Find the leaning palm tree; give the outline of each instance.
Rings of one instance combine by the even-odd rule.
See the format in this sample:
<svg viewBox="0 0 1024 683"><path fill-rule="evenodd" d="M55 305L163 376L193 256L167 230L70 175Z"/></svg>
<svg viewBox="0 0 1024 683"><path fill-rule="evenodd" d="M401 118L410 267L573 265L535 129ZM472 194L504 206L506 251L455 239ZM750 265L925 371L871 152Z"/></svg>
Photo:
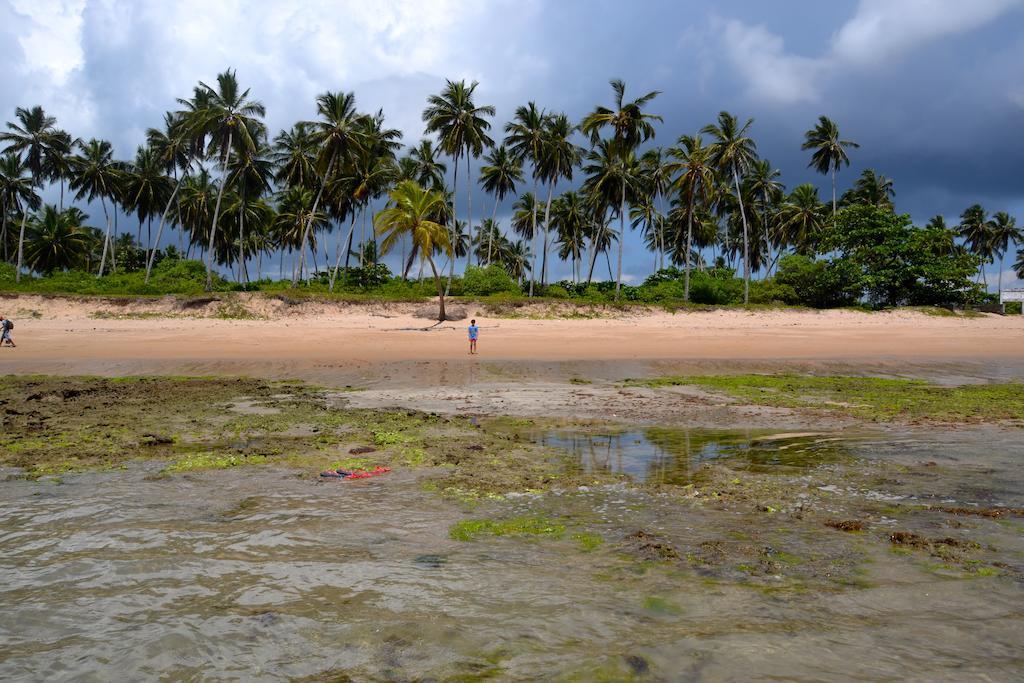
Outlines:
<svg viewBox="0 0 1024 683"><path fill-rule="evenodd" d="M453 192L457 183L458 161L465 154L467 176L466 180L468 228L472 234L472 180L470 176L470 157L477 158L494 142L487 134L492 124L484 117L494 117L496 109L490 105L476 105L473 98L478 82L474 81L467 86L464 80L456 82L448 80L442 93L428 97L428 105L421 115L427 132L438 134L440 148L454 160ZM448 280L449 289L454 275L455 259L451 260Z"/></svg>
<svg viewBox="0 0 1024 683"><path fill-rule="evenodd" d="M79 154L72 158L72 179L69 187L76 192L75 199L92 201L99 197L104 213L106 228L98 277L102 277L105 271L106 257L109 251L113 263L114 259L111 232L111 217L107 207L107 198L114 202L117 195L122 174L121 167L113 158L112 144L104 140L92 139L85 143L79 142Z"/></svg>
<svg viewBox="0 0 1024 683"><path fill-rule="evenodd" d="M833 222L837 209L836 186L836 178L838 169L844 165L849 166L850 161L846 150L859 148L859 144L853 141L841 139L837 123L822 114L814 128L805 132L805 141L802 145L801 150L815 150L808 165L823 175L831 172L832 180L832 204Z"/></svg>
<svg viewBox="0 0 1024 683"><path fill-rule="evenodd" d="M991 221L990 230L991 248L994 256L999 256L998 292L1001 296L1002 290L1002 274L1005 254L1012 244L1018 244L1024 241L1024 234L1016 225L1015 219L1006 212L1001 211L994 214Z"/></svg>
<svg viewBox="0 0 1024 683"><path fill-rule="evenodd" d="M424 189L413 181L402 181L389 193L390 201L387 208L378 213L374 221L375 232L384 237L381 246L381 254L387 254L405 235L409 235L414 248L431 268L439 298L439 322L446 320L444 287L432 256L436 249L452 258L452 250L447 229L438 221L447 213L446 202L443 193Z"/></svg>
<svg viewBox="0 0 1024 683"><path fill-rule="evenodd" d="M987 284L987 278L985 272L985 263L993 262L993 248L994 244L992 231L993 223L989 220L986 212L980 204L973 204L962 213L958 230L959 234L964 240L969 251L976 256L981 257L981 262L979 274L979 281L983 281Z"/></svg>
<svg viewBox="0 0 1024 683"><path fill-rule="evenodd" d="M21 158L31 174L33 187L41 189L48 172L47 161L64 148L67 142L66 134L56 128L56 118L47 115L41 106L36 106L31 109L17 108L15 113L18 123L8 122L6 132L0 133L0 142L7 143L4 152L17 154ZM28 212L23 210L19 235L16 282L20 282L21 271L23 264L23 252L26 224Z"/></svg>
<svg viewBox="0 0 1024 683"><path fill-rule="evenodd" d="M147 146L152 149L158 160L164 166L164 172L170 172L173 177L173 189L168 198L158 227L155 243L160 245L164 227L170 214L173 203L178 199L183 180L187 177L192 165L191 148L186 122L183 117L174 113L165 113L163 130L152 128L147 130ZM153 247L147 260L145 282L148 283L157 252ZM179 249L181 246L181 231L179 231Z"/></svg>
<svg viewBox="0 0 1024 683"><path fill-rule="evenodd" d="M250 89L241 90L234 71L229 69L217 76L217 89L200 82L199 86L204 94L203 106L191 114L189 127L195 136L209 137L207 154L217 154L222 174L209 231L207 261L207 291L213 288L212 280L216 233L224 191L227 185L229 155L234 151L254 152L265 129L260 119L265 115L265 107L260 102L249 99Z"/></svg>
<svg viewBox="0 0 1024 683"><path fill-rule="evenodd" d="M675 244L673 251L684 255L684 301L689 301L689 295L694 223L699 221L700 212L706 210L715 182L715 171L711 149L704 145L700 135L693 136L685 135L679 138L677 147L671 148L667 154L675 160L670 165L671 170L680 172L673 184L673 189L677 191L683 199L685 208L686 234L685 245Z"/></svg>
<svg viewBox="0 0 1024 683"><path fill-rule="evenodd" d="M652 91L631 102L624 102L625 86L624 82L614 78L610 83L615 95L615 109L599 106L580 123L580 131L591 138L591 143L595 145L599 142L601 132L607 128L611 130L614 145L609 148L619 155L623 163L632 156L639 145L655 135L654 122L662 122L661 117L643 112L643 108L652 100L659 95L661 91ZM627 178L623 174L620 178L621 187L618 194L620 226L618 252L618 262L615 299L618 300L621 288L623 249L624 251L627 190Z"/></svg>
<svg viewBox="0 0 1024 683"><path fill-rule="evenodd" d="M31 209L36 210L42 201L34 189L34 184L27 166L16 154L8 153L0 157L0 242L3 246L4 252L3 257L5 261L11 260L8 248L9 241L7 229L7 222L9 214L26 213Z"/></svg>
<svg viewBox="0 0 1024 683"><path fill-rule="evenodd" d="M630 151L623 152L619 148L619 144L613 139L600 140L588 154L583 169L586 179L583 184L583 190L587 194L591 209L598 218L598 227L591 236L592 242L600 236L603 240L606 231L610 231L608 213L612 211L624 212L627 202L635 200L641 177L641 170L636 156ZM620 270L616 279L618 292L621 283L621 262L622 242L624 238L625 216L620 214L619 249ZM597 255L602 249L592 243L589 272L592 273Z"/></svg>
<svg viewBox="0 0 1024 683"><path fill-rule="evenodd" d="M485 191L495 196L495 203L492 211L491 222L496 225L496 213L499 205L507 195L516 193L516 183L523 182L522 164L508 149L504 144L493 149L490 155L484 157L485 164L480 170L480 182ZM493 254L493 239L489 239L487 244L485 265L490 265ZM496 234L489 230L488 235L492 238Z"/></svg>
<svg viewBox="0 0 1024 683"><path fill-rule="evenodd" d="M737 118L728 112L722 110L718 117L717 123L703 127L702 132L713 137L715 141L712 145L712 158L721 171L731 177L733 184L742 225L744 270L744 304L749 303L750 257L748 224L741 195L740 180L756 159L756 143L747 135L754 119L748 119L741 127Z"/></svg>

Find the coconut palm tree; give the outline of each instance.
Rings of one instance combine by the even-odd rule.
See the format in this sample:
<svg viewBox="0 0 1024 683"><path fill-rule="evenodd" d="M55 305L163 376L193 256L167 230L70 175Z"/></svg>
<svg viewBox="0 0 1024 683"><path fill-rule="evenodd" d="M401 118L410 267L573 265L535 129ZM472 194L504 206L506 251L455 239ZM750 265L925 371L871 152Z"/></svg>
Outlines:
<svg viewBox="0 0 1024 683"><path fill-rule="evenodd" d="M825 227L826 208L819 197L817 188L811 183L798 185L782 204L779 210L779 228L783 244L792 246L798 254L811 254L815 252L820 232Z"/></svg>
<svg viewBox="0 0 1024 683"><path fill-rule="evenodd" d="M495 196L495 203L492 212L491 221L495 224L497 208L507 195L515 193L517 184L523 180L522 164L509 150L504 144L492 149L491 153L483 158L485 163L480 172L480 182L485 191ZM490 265L493 253L493 240L489 239L487 244L485 265ZM496 233L490 230L488 234L491 238L496 234L500 236L500 230Z"/></svg>
<svg viewBox="0 0 1024 683"><path fill-rule="evenodd" d="M64 195L65 185L71 176L71 167L70 163L74 148L78 141L65 131L57 130L54 136L54 143L48 151L44 163L44 172L47 180L51 183L59 183L60 189L60 197L59 210L64 211Z"/></svg>
<svg viewBox="0 0 1024 683"><path fill-rule="evenodd" d="M7 153L0 157L0 241L3 245L5 261L10 261L10 255L8 249L9 241L7 229L8 215L20 213L27 213L30 209L35 210L40 206L41 200L34 188L34 184L27 166L17 154Z"/></svg>
<svg viewBox="0 0 1024 683"><path fill-rule="evenodd" d="M428 97L428 105L421 115L428 133L438 134L440 148L453 159L454 167L453 190L457 183L458 161L464 154L466 161L466 180L468 228L472 234L472 184L470 164L470 157L477 158L495 142L486 134L492 124L484 117L494 117L496 109L490 105L476 105L474 98L475 91L479 84L476 80L467 86L464 80L456 82L448 80L442 92ZM454 275L455 258L451 262L448 281L449 289Z"/></svg>
<svg viewBox="0 0 1024 683"><path fill-rule="evenodd" d="M542 176L541 164L547 115L531 100L526 106L521 106L516 109L513 120L505 125L505 143L519 163L529 161L532 168L533 190L530 196L535 198L538 193L538 186ZM538 234L536 213L539 206L535 202L532 206L534 212L531 217L530 235L529 240L535 240ZM533 296L533 279L530 281L529 296ZM537 271L535 261L530 269L531 275ZM536 249L531 249L533 258L536 259Z"/></svg>
<svg viewBox="0 0 1024 683"><path fill-rule="evenodd" d="M703 140L700 135L691 136L685 135L679 138L677 147L670 148L668 155L675 160L670 165L671 171L679 173L672 186L685 203L685 220L687 227L686 232L685 245L674 244L674 252L679 253L681 246L684 257L684 300L689 302L689 292L694 224L699 220L697 211L706 211L715 181L715 171L713 150L703 144Z"/></svg>
<svg viewBox="0 0 1024 683"><path fill-rule="evenodd" d="M866 169L855 182L853 187L848 190L842 195L840 203L844 205L863 204L873 206L891 211L895 209L893 201L895 194L893 181L885 176L877 173L872 169Z"/></svg>
<svg viewBox="0 0 1024 683"><path fill-rule="evenodd" d="M318 179L316 164L318 149L311 125L305 122L298 122L289 130L280 132L274 139L274 144L270 158L276 170L274 180L280 187L298 187L311 188L315 187Z"/></svg>
<svg viewBox="0 0 1024 683"><path fill-rule="evenodd" d="M19 123L10 122L6 123L7 131L0 133L0 142L7 143L4 152L18 154L30 172L33 187L41 189L48 172L48 160L61 153L67 143L67 134L56 128L56 118L47 115L42 107L36 106L31 109L17 108L14 114ZM23 264L23 252L25 232L28 212L23 210L18 243L18 253L16 275L16 282L20 282L21 271Z"/></svg>
<svg viewBox="0 0 1024 683"><path fill-rule="evenodd" d="M526 192L513 203L513 212L511 224L514 232L528 243L532 243L537 235L537 221L538 202L535 195L531 192Z"/></svg>
<svg viewBox="0 0 1024 683"><path fill-rule="evenodd" d="M762 228L763 246L766 252L767 260L770 264L773 243L778 241L777 236L773 238L770 229L776 206L783 196L784 186L778 179L782 175L779 170L773 168L767 159L762 159L754 162L748 176L745 181L745 190L751 195L753 212L758 218ZM766 268L765 277L768 274Z"/></svg>
<svg viewBox="0 0 1024 683"><path fill-rule="evenodd" d="M123 174L120 164L114 160L111 142L94 138L85 143L79 142L79 154L73 157L71 164L72 168L71 190L76 192L75 198L80 201L84 199L91 202L99 197L104 213L106 227L104 243L97 277L102 277L105 270L107 252L110 251L112 264L114 263L111 216L107 206L107 200L115 201L119 191L119 184Z"/></svg>
<svg viewBox="0 0 1024 683"><path fill-rule="evenodd" d="M805 132L805 140L800 149L805 150L814 150L809 166L824 175L831 172L832 180L832 204L833 222L837 210L836 187L836 178L839 168L844 165L849 166L850 162L846 149L859 149L859 144L853 141L841 139L837 123L822 114L814 128Z"/></svg>
<svg viewBox="0 0 1024 683"><path fill-rule="evenodd" d="M1018 279L1024 280L1024 249L1018 249L1016 255L1016 261L1012 267Z"/></svg>
<svg viewBox="0 0 1024 683"><path fill-rule="evenodd" d="M25 250L26 262L31 269L40 273L48 274L56 270L65 270L81 266L86 261L90 240L82 226L86 217L79 209L72 207L63 211L52 205L46 205L41 215L37 215L31 222Z"/></svg>
<svg viewBox="0 0 1024 683"><path fill-rule="evenodd" d="M580 129L583 134L589 136L593 145L597 144L604 129L611 129L613 145L607 149L619 155L624 166L639 145L655 135L654 122L662 122L661 116L642 112L644 107L661 93L658 91L652 91L631 102L624 102L625 88L624 82L614 78L610 83L615 95L614 109L600 106L584 118L580 125ZM620 294L622 274L622 262L625 237L624 233L626 212L624 207L627 200L627 177L623 173L619 178L621 186L618 195L620 204L618 210L620 221L618 261L615 298L617 302Z"/></svg>
<svg viewBox="0 0 1024 683"><path fill-rule="evenodd" d="M167 200L158 228L155 244L160 244L164 227L170 214L173 203L178 199L182 181L188 174L192 166L191 144L185 119L177 114L168 111L164 117L164 130L153 128L147 130L147 145L154 153L164 168L164 173L170 173L173 178L173 189ZM153 247L147 260L145 281L148 283L157 252ZM182 231L179 231L179 250L181 246Z"/></svg>
<svg viewBox="0 0 1024 683"><path fill-rule="evenodd" d="M636 200L641 173L638 161L632 151L621 152L615 139L598 140L594 148L587 154L583 172L586 176L582 189L587 194L591 209L597 217L597 226L591 239L604 238L605 232L610 230L608 214L611 209L617 212L625 211L627 202ZM621 264L623 232L625 224L624 217L620 215L619 254ZM592 274L597 254L603 250L592 244L590 270ZM618 293L621 283L621 271L616 279Z"/></svg>
<svg viewBox="0 0 1024 683"><path fill-rule="evenodd" d="M149 227L147 237L147 248L153 248L151 226L153 216L164 207L173 190L173 181L163 173L164 165L156 152L149 147L139 146L129 172L122 175L125 208L135 213L139 221L137 244L142 244L141 234L143 224L147 223Z"/></svg>
<svg viewBox="0 0 1024 683"><path fill-rule="evenodd" d="M664 152L661 147L646 150L641 156L640 163L643 181L647 188L650 197L651 209L650 213L658 229L648 236L658 256L657 268L664 268L665 238L665 221L664 198L671 184L672 165L666 161Z"/></svg>
<svg viewBox="0 0 1024 683"><path fill-rule="evenodd" d="M431 268L439 298L439 323L446 319L444 286L433 259L435 249L453 258L448 231L439 221L447 212L445 196L441 192L424 189L412 181L402 181L389 194L390 200L388 206L378 213L374 221L375 232L384 238L381 244L381 253L386 254L397 245L404 235L408 235L420 256Z"/></svg>
<svg viewBox="0 0 1024 683"><path fill-rule="evenodd" d="M363 143L365 115L357 111L354 93L334 92L327 92L317 97L317 111L320 119L306 123L314 129L314 140L319 147L318 168L322 168L318 190L309 213L310 217L317 216L325 188L335 180L335 171L351 161L357 154L360 147ZM301 273L305 268L306 247L309 242L312 225L305 226L299 247L300 251L300 268L293 274L292 287L296 286Z"/></svg>
<svg viewBox="0 0 1024 683"><path fill-rule="evenodd" d="M528 241L520 240L513 242L506 241L500 251L501 262L507 273L521 286L525 277L530 273L532 258Z"/></svg>
<svg viewBox="0 0 1024 683"><path fill-rule="evenodd" d="M993 223L988 218L986 211L978 204L974 204L966 209L961 215L961 219L958 228L959 236L963 238L969 251L973 254L981 258L979 282L984 280L987 286L987 278L985 274L985 263L993 262L994 254Z"/></svg>
<svg viewBox="0 0 1024 683"><path fill-rule="evenodd" d="M551 206L553 193L556 185L563 179L572 181L573 169L581 162L582 150L570 140L576 128L563 112L545 117L541 140L539 169L541 178L547 183L548 187L544 218L544 235L541 274L541 286L547 285L547 261Z"/></svg>
<svg viewBox="0 0 1024 683"><path fill-rule="evenodd" d="M1000 260L998 279L998 291L1001 296L1002 290L1001 285L1005 254L1012 244L1018 244L1024 241L1024 234L1016 225L1015 219L1006 212L1001 211L994 214L990 226L991 248L994 256L998 256Z"/></svg>
<svg viewBox="0 0 1024 683"><path fill-rule="evenodd" d="M716 124L711 124L703 128L701 132L712 136L715 141L711 146L713 160L720 170L731 178L734 186L735 196L742 225L744 270L744 304L749 303L750 257L748 224L741 194L740 180L756 159L756 142L747 135L754 119L749 119L741 126L737 118L728 112L721 111Z"/></svg>
<svg viewBox="0 0 1024 683"><path fill-rule="evenodd" d="M584 196L575 191L567 191L554 200L551 209L551 226L557 233L558 257L564 260L572 260L574 282L581 279L581 266L590 230L592 226L592 216Z"/></svg>
<svg viewBox="0 0 1024 683"><path fill-rule="evenodd" d="M443 190L445 185L445 175L447 171L447 166L436 158L437 154L433 141L424 138L418 145L410 150L409 157L415 164L415 174L413 178L422 186L439 191Z"/></svg>
<svg viewBox="0 0 1024 683"><path fill-rule="evenodd" d="M250 89L241 90L233 69L218 74L216 89L200 81L199 87L203 94L201 107L192 112L189 119L189 128L195 136L208 138L207 154L218 157L221 173L221 179L209 230L207 262L207 290L212 289L213 262L215 255L214 245L224 191L227 185L229 155L234 151L254 152L265 129L260 119L265 115L265 107L258 101L249 99Z"/></svg>
<svg viewBox="0 0 1024 683"><path fill-rule="evenodd" d="M238 220L238 278L240 282L244 274L248 282L248 272L245 266L247 243L245 236L245 228L247 220L252 219L257 222L263 219L261 214L268 208L260 203L264 194L270 192L274 169L270 156L272 151L267 145L262 144L252 152L243 149L233 156L229 166L228 182L234 187L238 196L233 212Z"/></svg>

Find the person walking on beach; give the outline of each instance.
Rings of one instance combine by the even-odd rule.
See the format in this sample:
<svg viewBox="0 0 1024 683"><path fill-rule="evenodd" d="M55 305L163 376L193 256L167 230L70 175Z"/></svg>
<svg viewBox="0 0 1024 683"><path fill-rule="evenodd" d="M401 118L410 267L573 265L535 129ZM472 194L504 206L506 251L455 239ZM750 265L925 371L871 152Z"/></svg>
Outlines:
<svg viewBox="0 0 1024 683"><path fill-rule="evenodd" d="M468 328L468 332L470 348L470 354L476 354L477 350L477 340L479 331L474 318Z"/></svg>
<svg viewBox="0 0 1024 683"><path fill-rule="evenodd" d="M0 347L6 342L12 347L16 346L11 335L11 331L13 330L14 326L13 322L1 315L0 316Z"/></svg>

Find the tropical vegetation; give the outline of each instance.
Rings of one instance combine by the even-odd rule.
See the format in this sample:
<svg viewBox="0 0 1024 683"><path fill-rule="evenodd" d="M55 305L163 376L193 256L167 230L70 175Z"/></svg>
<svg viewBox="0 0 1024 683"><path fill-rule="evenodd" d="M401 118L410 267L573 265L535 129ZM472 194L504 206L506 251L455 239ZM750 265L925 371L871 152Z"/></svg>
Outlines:
<svg viewBox="0 0 1024 683"><path fill-rule="evenodd" d="M724 111L698 131L658 148L658 90L628 98L626 83L612 79L612 103L595 107L578 121L532 101L517 108L501 126L494 106L481 102L477 82L449 81L423 108L424 139L404 146L401 132L387 126L384 111L362 111L353 92L324 92L310 105L315 115L273 135L265 123L266 109L230 68L177 101L129 158L119 158L109 140L75 138L41 107L19 108L0 134L0 285L6 290L147 293L225 289L284 289L410 297L438 296L443 319L445 296L465 294L710 304L779 302L815 306L967 305L993 298L987 291L990 266L999 270L994 283L1001 292L1006 264L1024 278L1024 236L1013 215L972 205L951 225L940 215L920 227L896 212L894 181L869 168L840 193L839 175L860 145L842 136L837 123L824 115L803 136L811 168L831 178L831 207L812 183L785 188L780 170L758 154L754 120ZM651 276L629 285L622 266L632 230L651 255ZM474 218L473 192L482 191L494 199ZM391 254L395 272L381 261Z"/></svg>

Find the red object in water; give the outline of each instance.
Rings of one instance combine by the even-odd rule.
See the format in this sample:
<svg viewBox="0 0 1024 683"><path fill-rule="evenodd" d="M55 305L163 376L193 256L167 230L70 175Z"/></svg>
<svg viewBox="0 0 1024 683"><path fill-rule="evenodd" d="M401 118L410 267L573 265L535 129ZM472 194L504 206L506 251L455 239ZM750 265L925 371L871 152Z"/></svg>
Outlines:
<svg viewBox="0 0 1024 683"><path fill-rule="evenodd" d="M392 470L389 468L380 466L376 466L373 470L357 470L352 472L346 479L363 479L381 475Z"/></svg>

